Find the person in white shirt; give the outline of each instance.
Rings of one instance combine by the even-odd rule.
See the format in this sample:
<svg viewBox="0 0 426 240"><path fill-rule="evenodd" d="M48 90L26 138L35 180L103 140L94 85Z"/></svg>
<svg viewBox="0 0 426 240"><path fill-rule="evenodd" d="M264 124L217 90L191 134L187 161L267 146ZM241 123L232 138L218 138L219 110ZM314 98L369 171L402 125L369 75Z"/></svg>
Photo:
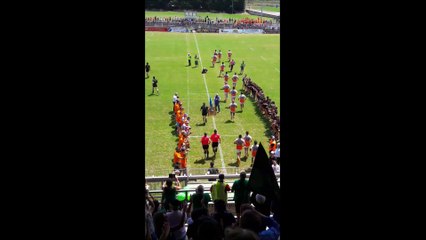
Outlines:
<svg viewBox="0 0 426 240"><path fill-rule="evenodd" d="M274 173L280 173L280 164L279 166L275 160L273 160L272 163L272 167L274 171Z"/></svg>
<svg viewBox="0 0 426 240"><path fill-rule="evenodd" d="M174 108L176 101L178 98L178 94L176 91L175 94L173 96L173 111L174 109Z"/></svg>
<svg viewBox="0 0 426 240"><path fill-rule="evenodd" d="M176 240L177 239L185 239L186 233L186 229L184 224L187 220L186 211L186 202L184 202L184 206L182 210L183 211L179 211L179 207L180 203L179 200L175 199L171 202L172 207L172 211L166 213L166 218L169 224L171 229L176 228L179 226L181 226L180 228L172 232Z"/></svg>
<svg viewBox="0 0 426 240"><path fill-rule="evenodd" d="M275 151L275 158L277 162L278 166L280 163L280 143L277 143L277 149Z"/></svg>

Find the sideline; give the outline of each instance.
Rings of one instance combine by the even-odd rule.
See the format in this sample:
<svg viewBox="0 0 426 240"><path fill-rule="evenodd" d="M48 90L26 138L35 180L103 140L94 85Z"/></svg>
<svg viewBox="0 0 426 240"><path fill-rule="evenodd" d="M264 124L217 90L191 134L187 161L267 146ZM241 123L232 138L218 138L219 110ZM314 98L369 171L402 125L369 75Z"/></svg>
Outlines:
<svg viewBox="0 0 426 240"><path fill-rule="evenodd" d="M221 158L222 168L225 174L227 174L227 172L225 166L222 150L221 145L220 143L219 146L218 146L220 158ZM201 56L198 44L197 37L196 39L196 34L193 32L194 39L196 44L197 52L198 50L198 55L200 63L202 69L204 68L203 65ZM205 86L208 99L209 101L210 97L207 85L206 80L205 74L202 74L204 81ZM218 129L216 127L215 118L216 117L212 116L213 124L214 129Z"/></svg>

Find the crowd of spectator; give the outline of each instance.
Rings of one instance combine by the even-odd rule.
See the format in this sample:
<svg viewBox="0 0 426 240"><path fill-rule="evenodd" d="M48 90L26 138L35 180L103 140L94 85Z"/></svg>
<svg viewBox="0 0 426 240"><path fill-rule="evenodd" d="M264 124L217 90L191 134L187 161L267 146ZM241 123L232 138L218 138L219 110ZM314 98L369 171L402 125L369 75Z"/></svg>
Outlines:
<svg viewBox="0 0 426 240"><path fill-rule="evenodd" d="M265 95L261 87L251 80L246 74L242 79L243 83L243 88L247 96L251 96L257 104L262 115L268 120L271 125L272 132L275 139L279 140L280 134L280 118L278 114L278 109L274 101L269 98L269 97Z"/></svg>
<svg viewBox="0 0 426 240"><path fill-rule="evenodd" d="M191 195L189 202L185 199L180 202L176 197L176 191L163 190L163 195L162 199L168 199L159 207L158 202L149 192L149 188L145 188L145 239L158 240L156 239L167 240L171 239L182 240L224 240L245 239L276 240L280 238L280 202L275 198L265 196L252 191L249 186L248 182L245 178L245 172L241 172L240 179L234 181L231 187L224 182L224 175L220 174L218 180L210 189L210 193L205 193L202 185L198 186L195 194ZM228 192L234 192L235 209L237 214L236 216L228 209L227 200ZM209 201L214 203L214 209L210 210L208 206ZM170 186L172 179L167 180Z"/></svg>
<svg viewBox="0 0 426 240"><path fill-rule="evenodd" d="M171 119L175 129L176 134L178 137L178 142L175 151L173 160L173 166L174 170L177 175L187 174L187 157L190 147L189 137L191 133L191 128L189 124L190 122L190 118L186 112L185 114L185 109L182 105L182 102L179 97L177 92L173 97L173 113Z"/></svg>
<svg viewBox="0 0 426 240"><path fill-rule="evenodd" d="M145 26L154 26L158 25L170 27L172 26L189 27L196 29L200 32L217 32L221 28L249 29L264 29L265 32L272 33L279 32L280 26L279 20L274 20L262 18L261 17L255 18L247 18L239 19L229 18L221 19L217 18L211 19L207 16L205 18L197 17L199 18L171 17L153 17L145 17Z"/></svg>

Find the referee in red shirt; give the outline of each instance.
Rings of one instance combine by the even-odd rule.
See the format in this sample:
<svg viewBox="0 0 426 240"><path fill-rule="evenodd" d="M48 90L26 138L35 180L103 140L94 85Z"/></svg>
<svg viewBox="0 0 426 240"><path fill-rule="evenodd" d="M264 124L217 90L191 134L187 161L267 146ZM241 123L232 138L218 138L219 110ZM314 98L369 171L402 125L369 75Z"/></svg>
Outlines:
<svg viewBox="0 0 426 240"><path fill-rule="evenodd" d="M215 157L219 143L221 142L221 138L219 134L217 134L217 130L215 129L214 128L214 132L210 137L210 138L212 142L212 147L214 155L214 157Z"/></svg>
<svg viewBox="0 0 426 240"><path fill-rule="evenodd" d="M204 151L205 159L208 159L209 155L209 145L211 142L210 138L207 135L207 133L204 133L204 135L201 139L202 147Z"/></svg>

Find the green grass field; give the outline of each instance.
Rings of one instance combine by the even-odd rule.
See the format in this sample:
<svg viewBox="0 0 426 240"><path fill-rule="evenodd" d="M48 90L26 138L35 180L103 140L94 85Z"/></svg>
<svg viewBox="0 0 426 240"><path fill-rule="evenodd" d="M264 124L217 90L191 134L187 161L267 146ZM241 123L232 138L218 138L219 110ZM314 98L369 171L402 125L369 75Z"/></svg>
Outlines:
<svg viewBox="0 0 426 240"><path fill-rule="evenodd" d="M260 16L251 15L247 13L235 14L220 13L202 12L197 12L197 16L204 18L207 16L211 19L215 19L216 17L220 19L227 19L231 18L236 19L248 18L252 19L256 19ZM162 17L185 17L185 15L183 11L178 12L176 11L145 11L145 17L155 17L153 16ZM272 18L263 17L263 19L271 20Z"/></svg>
<svg viewBox="0 0 426 240"><path fill-rule="evenodd" d="M210 160L203 161L203 152L199 138L206 132L211 135L215 125L222 137L223 164L219 151L216 157L215 164L217 168L230 167L236 160L235 146L233 142L239 134L244 135L245 131L249 131L251 136L267 147L269 132L269 126L256 111L257 107L250 98L246 102L244 110L241 114L238 107L234 123L230 121L229 109L224 108L231 102L221 103L221 112L214 117L210 116L206 125L201 125L202 119L200 108L203 102L208 103L208 95L212 97L217 93L224 99L223 90L219 90L223 85L223 78L218 78L219 64L211 69L211 57L215 49L221 49L224 54L222 59L226 58L226 53L228 49L232 50L236 64L234 68L238 72L241 61L245 60L246 66L245 73L264 90L265 94L275 101L279 109L280 101L280 62L279 58L280 50L280 35L252 34L216 34L152 32L145 32L145 61L151 65L150 79L145 79L145 103L144 110L146 115L145 122L146 133L145 138L145 146L146 176L159 175L166 175L172 171L171 161L177 142L177 136L173 134L175 128L171 125L172 103L173 93L178 92L186 112L191 118L192 135L190 139L191 143L191 149L188 159L188 168L193 174L197 172L194 168L208 168ZM202 60L198 68L187 67L187 55L188 51L193 56L198 53ZM160 96L151 95L152 86L151 81L154 75L159 81ZM202 66L209 68L205 82L201 72ZM250 164L250 158L246 161L242 161L240 168L247 168ZM237 86L238 91L242 88L241 76ZM229 69L226 61L225 71Z"/></svg>
<svg viewBox="0 0 426 240"><path fill-rule="evenodd" d="M276 8L278 7L264 6L253 6L251 7L250 8L250 9L255 10L261 10L271 12L280 12L280 7Z"/></svg>

